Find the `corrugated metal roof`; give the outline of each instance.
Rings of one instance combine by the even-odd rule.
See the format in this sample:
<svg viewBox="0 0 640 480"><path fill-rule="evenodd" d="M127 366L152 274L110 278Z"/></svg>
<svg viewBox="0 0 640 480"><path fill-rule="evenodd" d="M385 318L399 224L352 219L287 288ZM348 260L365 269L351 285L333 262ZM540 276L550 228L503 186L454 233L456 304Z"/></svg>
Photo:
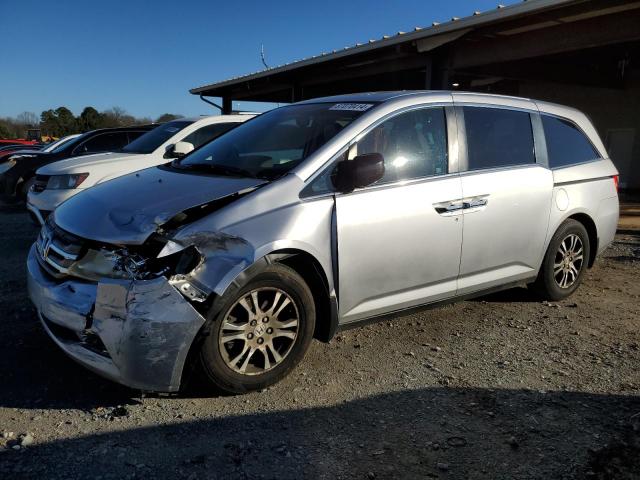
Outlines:
<svg viewBox="0 0 640 480"><path fill-rule="evenodd" d="M334 50L277 66L194 88L189 91L193 94L198 94L211 89L223 87L243 81L250 80L336 59L346 56L437 35L471 27L476 27L496 21L531 13L562 5L576 2L576 0L524 0L520 3L508 6L498 5L495 9L485 12L476 11L471 15L463 18L455 17L444 23L434 22L428 27L417 27L411 32L400 31L393 35L385 35L379 39L372 39L365 43L357 43L352 46L347 46L340 50Z"/></svg>

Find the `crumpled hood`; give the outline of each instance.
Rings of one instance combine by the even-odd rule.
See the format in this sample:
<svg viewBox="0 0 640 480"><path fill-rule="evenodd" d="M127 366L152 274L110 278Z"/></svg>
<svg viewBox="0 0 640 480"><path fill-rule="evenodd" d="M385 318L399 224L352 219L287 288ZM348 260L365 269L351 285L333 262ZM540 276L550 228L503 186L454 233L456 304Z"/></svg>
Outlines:
<svg viewBox="0 0 640 480"><path fill-rule="evenodd" d="M160 226L176 215L186 210L263 184L265 180L260 179L214 176L176 171L163 167L153 167L97 185L72 197L55 210L55 222L63 229L80 237L106 243L132 245L141 244Z"/></svg>
<svg viewBox="0 0 640 480"><path fill-rule="evenodd" d="M44 175L58 175L72 173L82 173L86 170L90 170L101 164L108 164L114 171L116 163L121 163L125 165L135 165L135 162L144 159L145 155L117 152L105 152L107 153L92 154L73 157L58 161L44 166L39 169L37 173ZM143 164L138 168L144 168Z"/></svg>

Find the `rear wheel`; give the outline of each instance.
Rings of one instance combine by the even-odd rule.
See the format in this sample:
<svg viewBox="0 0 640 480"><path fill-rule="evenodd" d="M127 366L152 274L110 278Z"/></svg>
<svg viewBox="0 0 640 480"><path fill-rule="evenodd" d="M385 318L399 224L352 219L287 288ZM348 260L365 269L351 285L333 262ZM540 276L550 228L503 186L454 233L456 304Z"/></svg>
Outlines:
<svg viewBox="0 0 640 480"><path fill-rule="evenodd" d="M225 392L237 394L264 388L281 380L302 360L312 339L315 323L315 310L312 294L303 279L293 270L281 264L272 264L247 283L242 289L225 294L217 304L221 305L209 319L200 353L200 360L206 377L217 387Z"/></svg>
<svg viewBox="0 0 640 480"><path fill-rule="evenodd" d="M581 223L570 218L560 226L552 238L546 253L537 279L533 286L535 290L545 298L554 301L563 299L571 295L578 287L581 282L590 257L590 246L588 233Z"/></svg>

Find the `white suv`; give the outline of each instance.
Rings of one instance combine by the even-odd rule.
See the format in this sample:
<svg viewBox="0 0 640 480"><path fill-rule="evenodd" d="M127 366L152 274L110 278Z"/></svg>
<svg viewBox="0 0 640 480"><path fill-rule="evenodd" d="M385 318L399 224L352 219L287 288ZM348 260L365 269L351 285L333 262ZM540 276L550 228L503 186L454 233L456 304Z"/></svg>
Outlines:
<svg viewBox="0 0 640 480"><path fill-rule="evenodd" d="M119 151L67 159L44 166L37 170L35 183L28 194L27 207L42 224L48 215L66 200L80 192L95 185L142 169L167 163L184 155L219 136L241 123L255 116L254 114L237 114L179 119L163 124L141 136Z"/></svg>

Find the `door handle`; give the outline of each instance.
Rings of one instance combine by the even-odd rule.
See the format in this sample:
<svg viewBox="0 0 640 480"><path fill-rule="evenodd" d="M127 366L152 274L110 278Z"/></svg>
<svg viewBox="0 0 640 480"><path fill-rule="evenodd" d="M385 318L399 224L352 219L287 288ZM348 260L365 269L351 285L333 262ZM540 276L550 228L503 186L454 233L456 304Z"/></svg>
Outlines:
<svg viewBox="0 0 640 480"><path fill-rule="evenodd" d="M486 206L488 202L489 201L485 198L474 198L476 199L471 199L464 201L463 202L464 209L474 208L479 207Z"/></svg>
<svg viewBox="0 0 640 480"><path fill-rule="evenodd" d="M456 200L454 201L450 201L433 204L434 208L439 215L446 216L454 215L460 213L461 213L464 208L463 202L460 200Z"/></svg>
<svg viewBox="0 0 640 480"><path fill-rule="evenodd" d="M483 209L488 203L488 195L480 195L482 196L471 197L462 199L462 202L464 213L471 213Z"/></svg>

